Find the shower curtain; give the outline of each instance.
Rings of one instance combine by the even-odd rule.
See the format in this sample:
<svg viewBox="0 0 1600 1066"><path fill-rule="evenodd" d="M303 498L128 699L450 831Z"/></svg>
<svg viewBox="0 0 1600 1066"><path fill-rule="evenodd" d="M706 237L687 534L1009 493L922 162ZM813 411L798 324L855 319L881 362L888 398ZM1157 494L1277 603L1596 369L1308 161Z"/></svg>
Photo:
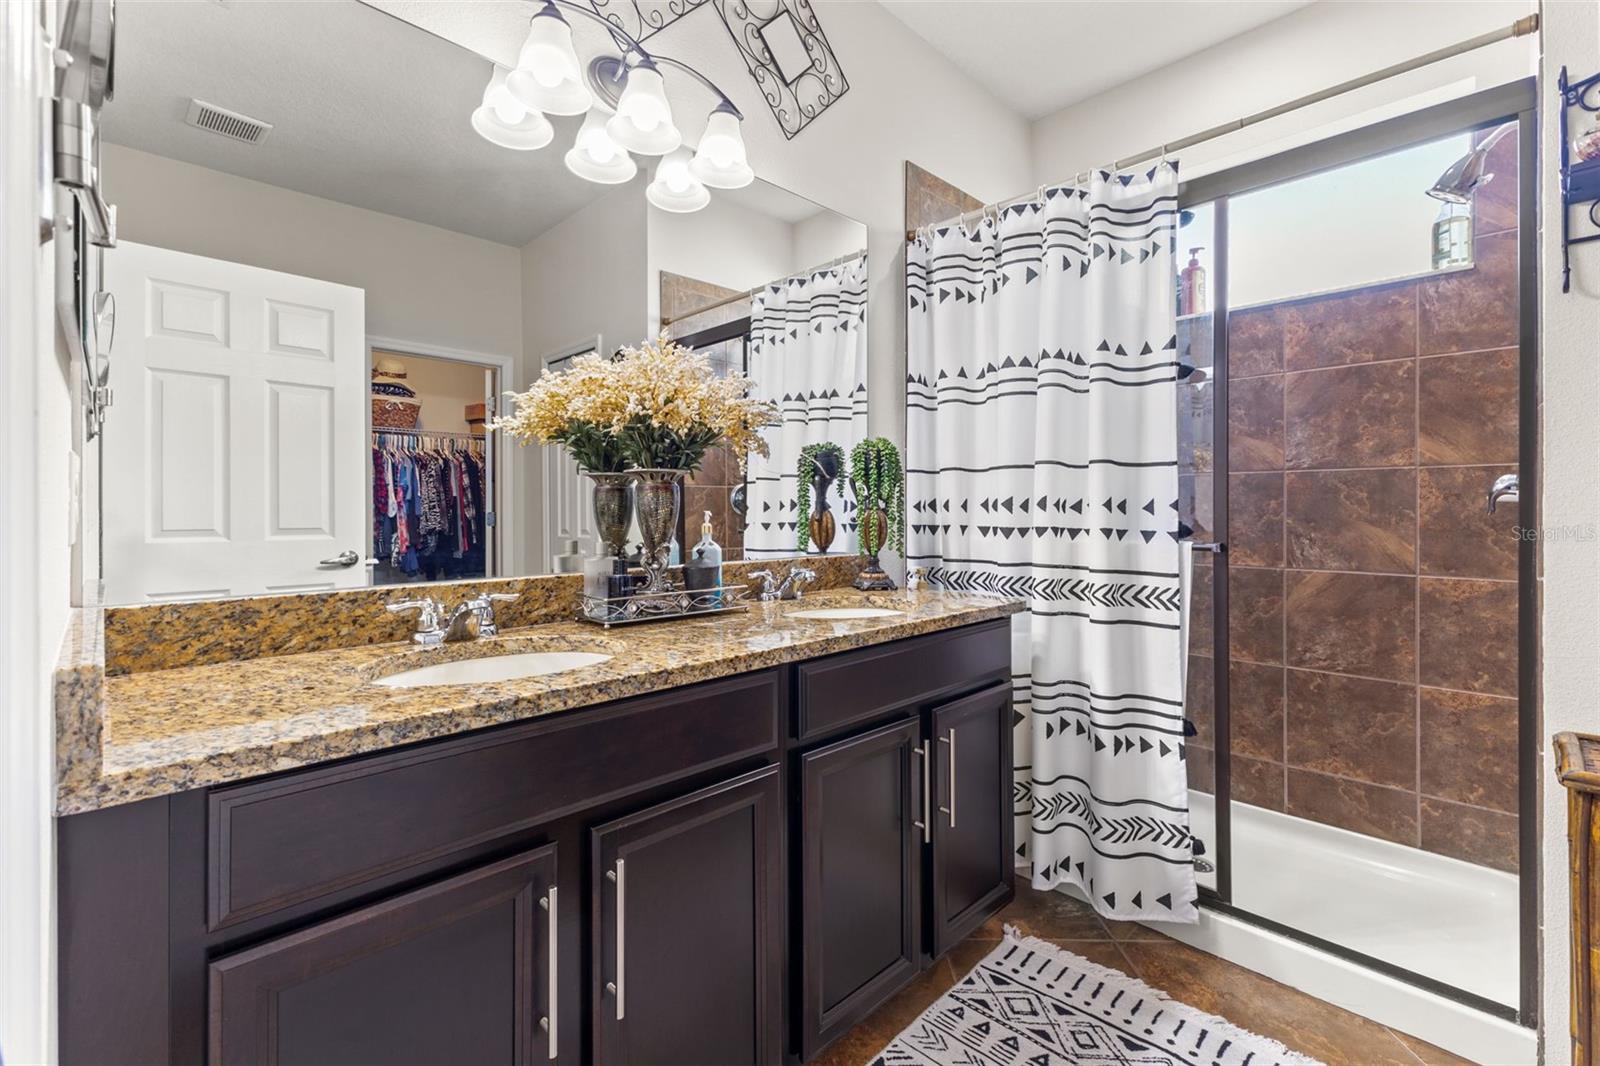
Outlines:
<svg viewBox="0 0 1600 1066"><path fill-rule="evenodd" d="M1165 163L1144 175L1094 175L1086 188L1053 188L1036 202L1010 206L970 231L958 225L919 236L907 252L907 432L908 561L939 588L1024 597L1030 608L1013 621L1016 860L1030 869L1034 888L1079 885L1102 914L1121 919L1197 921L1185 762L1182 617L1177 475L1175 278L1176 172Z"/></svg>
<svg viewBox="0 0 1600 1066"><path fill-rule="evenodd" d="M797 465L802 447L827 440L840 445L846 456L867 433L866 346L865 316L867 279L865 254L837 266L774 282L755 295L752 301L749 374L756 397L778 403L782 423L763 432L771 453L768 459L752 454L749 461L744 550L749 558L794 555L799 530L808 517L797 512ZM838 531L829 552L855 552L854 503L846 498L842 477L827 494Z"/></svg>

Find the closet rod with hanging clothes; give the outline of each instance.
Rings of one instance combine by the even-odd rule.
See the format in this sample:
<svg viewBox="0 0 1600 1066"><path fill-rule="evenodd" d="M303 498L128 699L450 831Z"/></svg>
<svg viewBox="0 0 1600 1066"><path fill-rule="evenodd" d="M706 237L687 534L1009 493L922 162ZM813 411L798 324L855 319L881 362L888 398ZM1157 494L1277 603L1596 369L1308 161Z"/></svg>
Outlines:
<svg viewBox="0 0 1600 1066"><path fill-rule="evenodd" d="M1503 41L1535 33L1539 28L1541 17L1536 13L1518 19L1509 25L1415 57L1252 114L1203 130L1198 133L1160 145L1135 155L1114 161L1110 166L1114 171L1163 157L1171 153L1220 137L1396 76ZM919 230L965 222L967 216L1000 209L1039 196L1039 190L1033 190L997 203L906 231L906 242L914 241Z"/></svg>
<svg viewBox="0 0 1600 1066"><path fill-rule="evenodd" d="M700 306L676 316L662 316L660 322L662 328L676 322L750 298L769 286L790 278L809 275L841 265L866 254L865 249L860 249L834 258L828 261L788 275L781 279L776 279L746 291L735 293L712 303Z"/></svg>

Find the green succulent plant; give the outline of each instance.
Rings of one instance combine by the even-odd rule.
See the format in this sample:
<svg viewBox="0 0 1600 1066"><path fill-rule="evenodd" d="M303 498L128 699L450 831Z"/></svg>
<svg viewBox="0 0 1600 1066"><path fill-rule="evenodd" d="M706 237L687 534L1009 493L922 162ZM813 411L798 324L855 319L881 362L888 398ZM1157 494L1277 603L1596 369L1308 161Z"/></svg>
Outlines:
<svg viewBox="0 0 1600 1066"><path fill-rule="evenodd" d="M852 449L850 477L857 507L857 528L861 551L868 556L874 555L885 546L890 546L903 555L905 514L904 471L898 450L892 442L881 437L863 439ZM887 537L883 543L877 543L878 524L871 513L879 507L885 512Z"/></svg>
<svg viewBox="0 0 1600 1066"><path fill-rule="evenodd" d="M803 552L809 550L811 539L809 525L812 480L819 472L830 478L837 478L845 468L845 454L840 446L832 442L826 441L802 447L797 464L797 548Z"/></svg>

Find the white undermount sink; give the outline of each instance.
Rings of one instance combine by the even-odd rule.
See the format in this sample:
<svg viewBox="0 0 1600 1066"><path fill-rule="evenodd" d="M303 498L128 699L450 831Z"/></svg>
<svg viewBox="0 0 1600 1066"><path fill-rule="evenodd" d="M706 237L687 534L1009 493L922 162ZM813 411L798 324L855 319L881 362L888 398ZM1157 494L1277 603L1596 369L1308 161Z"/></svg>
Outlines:
<svg viewBox="0 0 1600 1066"><path fill-rule="evenodd" d="M884 618L902 615L906 612L891 609L871 607L856 607L852 608L834 608L801 610L788 612L786 617L817 620L858 620Z"/></svg>
<svg viewBox="0 0 1600 1066"><path fill-rule="evenodd" d="M385 687L402 688L491 683L562 672L600 664L612 659L613 655L588 652L556 651L509 654L447 662L411 670L376 679L375 683Z"/></svg>

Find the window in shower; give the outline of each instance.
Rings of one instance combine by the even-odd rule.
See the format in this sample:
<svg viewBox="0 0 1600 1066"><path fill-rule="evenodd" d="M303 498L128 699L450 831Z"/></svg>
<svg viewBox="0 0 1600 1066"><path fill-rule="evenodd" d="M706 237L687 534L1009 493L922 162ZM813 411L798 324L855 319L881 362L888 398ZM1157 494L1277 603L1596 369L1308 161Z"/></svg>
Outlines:
<svg viewBox="0 0 1600 1066"><path fill-rule="evenodd" d="M1487 511L1488 487L1519 466L1521 180L1516 121L1453 131L1257 188L1250 182L1186 207L1177 250L1179 270L1205 269L1205 302L1180 274L1179 358L1194 369L1179 387L1180 512L1198 544L1225 544L1225 551L1193 553L1188 701L1196 731L1188 754L1194 829L1205 845L1198 879L1223 906L1503 1014L1521 1007L1522 984L1519 648L1523 544L1515 502ZM1428 195L1453 163L1477 151L1494 177L1455 203Z"/></svg>

